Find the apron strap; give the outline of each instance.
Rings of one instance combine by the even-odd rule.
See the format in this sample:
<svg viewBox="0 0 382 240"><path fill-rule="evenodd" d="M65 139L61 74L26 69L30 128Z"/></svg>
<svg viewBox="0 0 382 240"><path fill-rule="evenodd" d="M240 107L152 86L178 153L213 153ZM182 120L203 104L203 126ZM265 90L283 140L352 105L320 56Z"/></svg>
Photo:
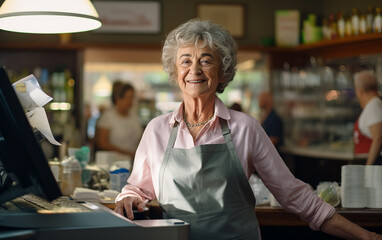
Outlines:
<svg viewBox="0 0 382 240"><path fill-rule="evenodd" d="M179 122L175 121L174 125L171 131L170 137L168 142L167 147L165 152L163 161L161 165L159 175L159 179L164 179L163 178L164 170L166 168L171 150L173 148L176 138L178 130L178 123ZM163 191L163 182L160 180L159 181L159 190L158 199L161 199L161 195Z"/></svg>
<svg viewBox="0 0 382 240"><path fill-rule="evenodd" d="M170 149L174 147L175 141L177 136L178 128L178 123L176 120L175 122L171 132L167 147L166 149Z"/></svg>
<svg viewBox="0 0 382 240"><path fill-rule="evenodd" d="M219 118L220 126L221 124L222 133L226 143L231 141L232 139L230 133L230 129L228 127L227 121L225 119Z"/></svg>
<svg viewBox="0 0 382 240"><path fill-rule="evenodd" d="M230 128L229 130L227 120L220 118L219 119L222 131L223 136L226 144L231 153L231 157L236 158L237 158L236 153L236 151L232 141L232 137L230 133Z"/></svg>

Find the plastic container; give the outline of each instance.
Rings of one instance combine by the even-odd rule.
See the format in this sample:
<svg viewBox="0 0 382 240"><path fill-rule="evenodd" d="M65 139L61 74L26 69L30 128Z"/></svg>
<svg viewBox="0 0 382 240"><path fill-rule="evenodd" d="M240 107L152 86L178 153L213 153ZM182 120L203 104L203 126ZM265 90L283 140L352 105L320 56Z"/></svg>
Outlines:
<svg viewBox="0 0 382 240"><path fill-rule="evenodd" d="M127 184L127 179L128 179L130 175L130 171L128 170L130 165L128 161L118 161L120 162L116 162L111 166L110 171L110 189L120 192L123 187Z"/></svg>
<svg viewBox="0 0 382 240"><path fill-rule="evenodd" d="M74 154L75 157L79 162L81 166L82 170L82 185L85 187L90 180L91 176L91 171L87 168L89 161L89 155L90 151L89 147L85 146L83 146L75 151Z"/></svg>
<svg viewBox="0 0 382 240"><path fill-rule="evenodd" d="M62 160L61 165L61 172L60 176L61 180L61 190L63 195L72 195L76 187L82 187L82 168L80 162L73 156L72 156Z"/></svg>

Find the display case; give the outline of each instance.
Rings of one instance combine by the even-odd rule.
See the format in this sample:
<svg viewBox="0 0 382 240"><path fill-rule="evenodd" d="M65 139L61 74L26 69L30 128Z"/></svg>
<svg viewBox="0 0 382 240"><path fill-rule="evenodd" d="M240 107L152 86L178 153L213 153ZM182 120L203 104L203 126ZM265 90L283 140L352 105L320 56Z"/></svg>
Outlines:
<svg viewBox="0 0 382 240"><path fill-rule="evenodd" d="M44 92L54 99L44 106L55 139L61 143L65 142L71 146L79 145L81 140L80 133L80 124L81 114L79 90L80 90L80 82L81 64L79 50L75 49L61 49L56 47L52 48L43 46L33 47L24 47L0 46L0 62L6 69L10 77L12 82L14 82L28 75L33 74L37 79ZM52 145L48 148L44 148L48 158L59 157L59 148Z"/></svg>
<svg viewBox="0 0 382 240"><path fill-rule="evenodd" d="M381 78L381 69L382 55L377 54L347 58L343 58L320 61L313 57L311 58L309 66L300 68L294 67L290 68L288 64L285 64L283 69L273 69L271 81L273 88L276 110L281 116L284 122L284 151L298 155L328 159L350 160L354 160L353 147L353 127L355 122L361 111L354 89L353 77L354 73L362 69L368 69L375 72L380 80ZM380 81L380 87L382 90L382 84Z"/></svg>

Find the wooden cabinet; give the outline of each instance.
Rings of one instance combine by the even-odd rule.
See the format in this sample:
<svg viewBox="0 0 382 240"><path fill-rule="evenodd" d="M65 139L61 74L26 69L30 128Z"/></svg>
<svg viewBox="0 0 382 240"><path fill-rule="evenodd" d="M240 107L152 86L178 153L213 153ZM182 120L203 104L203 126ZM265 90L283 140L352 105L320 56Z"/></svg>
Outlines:
<svg viewBox="0 0 382 240"><path fill-rule="evenodd" d="M44 106L49 120L52 131L55 137L59 142L66 141L73 145L79 141L81 118L82 114L81 101L81 95L82 69L83 63L81 57L81 49L71 47L67 48L56 45L42 44L38 44L31 45L27 44L13 44L0 44L0 64L6 68L12 82L14 82L32 73L38 80L41 87L48 95L53 97L52 101ZM52 145L53 151L49 150L48 158L54 157L58 156L58 148ZM65 106L65 108L55 108L55 106ZM56 104L51 105L54 101Z"/></svg>

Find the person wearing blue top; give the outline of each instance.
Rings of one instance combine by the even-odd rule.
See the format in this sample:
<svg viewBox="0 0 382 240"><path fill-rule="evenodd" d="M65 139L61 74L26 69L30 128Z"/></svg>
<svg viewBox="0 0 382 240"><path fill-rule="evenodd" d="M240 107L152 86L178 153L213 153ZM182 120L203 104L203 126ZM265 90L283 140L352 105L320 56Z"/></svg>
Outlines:
<svg viewBox="0 0 382 240"><path fill-rule="evenodd" d="M283 122L281 118L276 112L274 109L273 105L273 101L271 93L267 92L262 92L259 96L259 106L261 110L261 115L260 119L262 126L274 145L277 149L282 145L283 141Z"/></svg>

